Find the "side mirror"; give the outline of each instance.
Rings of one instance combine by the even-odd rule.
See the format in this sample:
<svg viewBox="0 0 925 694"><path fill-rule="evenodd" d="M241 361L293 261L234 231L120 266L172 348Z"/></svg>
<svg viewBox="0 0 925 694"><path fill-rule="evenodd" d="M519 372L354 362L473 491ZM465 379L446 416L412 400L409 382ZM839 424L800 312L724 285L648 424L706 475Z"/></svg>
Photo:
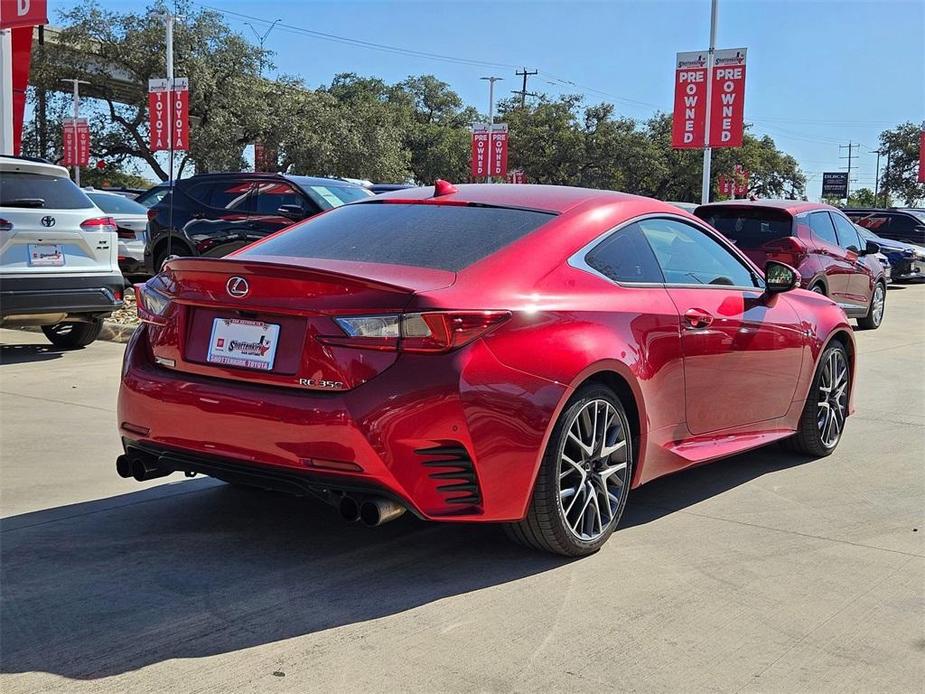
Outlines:
<svg viewBox="0 0 925 694"><path fill-rule="evenodd" d="M878 253L882 250L879 244L873 241L867 240L865 248L859 255L873 255Z"/></svg>
<svg viewBox="0 0 925 694"><path fill-rule="evenodd" d="M790 266L776 261L768 261L765 266L765 271L766 293L771 294L785 292L795 288L799 285L801 278L799 272Z"/></svg>
<svg viewBox="0 0 925 694"><path fill-rule="evenodd" d="M302 219L306 214L300 205L288 204L284 204L279 207L277 211L280 215L293 219Z"/></svg>

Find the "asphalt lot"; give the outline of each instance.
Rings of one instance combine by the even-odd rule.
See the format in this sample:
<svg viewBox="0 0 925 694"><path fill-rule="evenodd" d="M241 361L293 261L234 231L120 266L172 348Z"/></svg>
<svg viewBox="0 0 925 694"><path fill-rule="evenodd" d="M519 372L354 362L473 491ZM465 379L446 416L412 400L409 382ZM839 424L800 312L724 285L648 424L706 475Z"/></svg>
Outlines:
<svg viewBox="0 0 925 694"><path fill-rule="evenodd" d="M857 410L835 455L818 461L795 458L775 446L652 483L631 495L622 528L597 555L572 562L510 545L498 528L430 525L408 517L374 530L342 524L333 510L276 494L242 491L211 480L172 478L141 484L116 477L113 460L120 451L114 420L122 345L100 342L78 352L57 352L40 334L0 330L0 511L3 517L0 545L0 688L5 692L429 691L922 692L925 680L925 285L890 290L884 327L858 334Z"/></svg>

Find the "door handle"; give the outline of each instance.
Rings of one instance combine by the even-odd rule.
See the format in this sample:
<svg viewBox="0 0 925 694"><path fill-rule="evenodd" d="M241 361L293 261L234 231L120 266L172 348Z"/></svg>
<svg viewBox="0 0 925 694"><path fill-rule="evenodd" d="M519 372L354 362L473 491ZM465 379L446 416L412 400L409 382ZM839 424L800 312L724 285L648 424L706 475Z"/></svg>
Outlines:
<svg viewBox="0 0 925 694"><path fill-rule="evenodd" d="M688 326L689 327L695 329L705 328L711 325L714 319L714 317L709 313L702 309L693 308L688 310L684 313L684 318Z"/></svg>

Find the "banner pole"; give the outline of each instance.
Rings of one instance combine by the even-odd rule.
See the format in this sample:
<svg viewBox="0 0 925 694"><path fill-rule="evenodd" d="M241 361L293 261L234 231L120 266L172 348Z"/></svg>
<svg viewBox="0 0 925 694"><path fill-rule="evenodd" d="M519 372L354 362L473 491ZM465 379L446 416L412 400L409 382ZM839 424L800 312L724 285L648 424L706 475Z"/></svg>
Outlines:
<svg viewBox="0 0 925 694"><path fill-rule="evenodd" d="M166 58L167 80L167 134L169 154L169 168L168 191L169 200L168 209L168 227L167 250L166 258L168 259L172 256L174 189L174 153L173 130L174 123L173 104L174 70L173 41L173 33L174 15L168 14L166 18ZM154 268L159 272L163 268Z"/></svg>
<svg viewBox="0 0 925 694"><path fill-rule="evenodd" d="M710 143L711 111L713 73L716 39L718 0L711 0L711 14L710 41L707 59L707 77L704 142L702 187L701 199L703 205L710 202L712 150Z"/></svg>

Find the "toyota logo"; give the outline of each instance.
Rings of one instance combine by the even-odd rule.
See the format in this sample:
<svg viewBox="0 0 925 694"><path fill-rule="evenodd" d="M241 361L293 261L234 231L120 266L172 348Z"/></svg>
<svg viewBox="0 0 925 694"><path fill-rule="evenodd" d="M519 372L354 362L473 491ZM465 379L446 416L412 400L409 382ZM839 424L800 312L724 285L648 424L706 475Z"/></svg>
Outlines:
<svg viewBox="0 0 925 694"><path fill-rule="evenodd" d="M242 277L234 276L229 278L226 284L226 290L230 296L239 298L246 296L249 291L249 286L247 281Z"/></svg>
<svg viewBox="0 0 925 694"><path fill-rule="evenodd" d="M45 227L53 227L56 223L56 219L49 215L50 216L45 216L41 218L41 224Z"/></svg>

